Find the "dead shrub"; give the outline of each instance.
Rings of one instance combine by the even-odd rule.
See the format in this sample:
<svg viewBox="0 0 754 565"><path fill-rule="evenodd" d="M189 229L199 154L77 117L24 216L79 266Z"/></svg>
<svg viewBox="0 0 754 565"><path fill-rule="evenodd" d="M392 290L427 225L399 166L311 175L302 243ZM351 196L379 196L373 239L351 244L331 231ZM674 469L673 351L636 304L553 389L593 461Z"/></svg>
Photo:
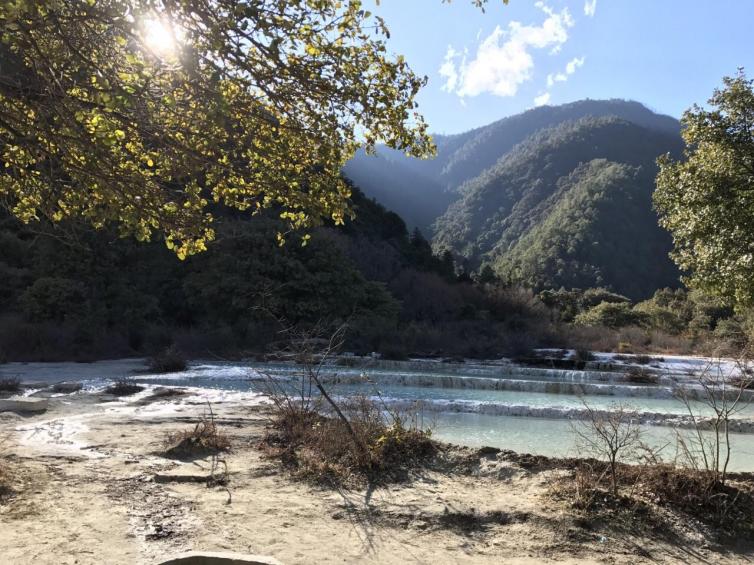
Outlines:
<svg viewBox="0 0 754 565"><path fill-rule="evenodd" d="M619 469L621 460L637 458L641 444L641 433L636 412L623 404L616 405L613 410L605 412L594 410L582 399L588 417L584 421L573 424L573 431L581 451L608 462L595 484L597 487L605 476L609 477L612 494L617 497L620 484Z"/></svg>
<svg viewBox="0 0 754 565"><path fill-rule="evenodd" d="M116 396L129 396L135 394L144 390L144 387L135 383L130 379L126 378L122 378L115 381L104 390L105 394L110 394Z"/></svg>
<svg viewBox="0 0 754 565"><path fill-rule="evenodd" d="M356 441L342 419L322 414L327 412L316 400L310 409L277 411L263 445L271 454L276 455L299 475L321 483L338 484L368 482L392 482L402 480L410 469L415 468L436 453L436 446L429 431L421 429L408 414L388 410L377 401L367 397L354 397L341 402L340 407L356 436Z"/></svg>
<svg viewBox="0 0 754 565"><path fill-rule="evenodd" d="M220 431L214 419L214 415L210 406L209 413L205 413L197 423L191 429L167 433L164 442L166 455L179 458L201 456L227 451L230 449L230 441L226 434Z"/></svg>
<svg viewBox="0 0 754 565"><path fill-rule="evenodd" d="M0 392L8 392L12 393L19 392L21 388L21 382L19 378L12 376L7 377L0 377Z"/></svg>
<svg viewBox="0 0 754 565"><path fill-rule="evenodd" d="M625 481L634 483L636 494L651 500L657 504L679 511L717 529L722 536L738 536L754 534L754 485L747 481L721 483L711 472L682 468L667 464L645 467L629 467L624 470Z"/></svg>
<svg viewBox="0 0 754 565"><path fill-rule="evenodd" d="M629 368L625 374L626 381L632 384L642 384L651 385L659 383L659 377L653 372L645 367L636 367L634 366Z"/></svg>
<svg viewBox="0 0 754 565"><path fill-rule="evenodd" d="M155 373L168 373L185 371L187 367L187 361L182 352L178 350L174 345L159 353L149 359L149 371Z"/></svg>
<svg viewBox="0 0 754 565"><path fill-rule="evenodd" d="M290 332L290 347L277 353L280 358L294 360L300 369L293 381L280 380L268 375L268 394L274 404L270 429L261 446L300 475L320 482L332 484L347 484L353 482L385 482L398 480L406 476L407 471L435 452L436 445L431 439L430 432L422 429L415 414L404 411L391 410L382 402L366 396L358 396L343 400L334 398L322 383L321 372L337 354L343 343L345 326L341 325L327 338L322 338L322 327L308 331Z"/></svg>

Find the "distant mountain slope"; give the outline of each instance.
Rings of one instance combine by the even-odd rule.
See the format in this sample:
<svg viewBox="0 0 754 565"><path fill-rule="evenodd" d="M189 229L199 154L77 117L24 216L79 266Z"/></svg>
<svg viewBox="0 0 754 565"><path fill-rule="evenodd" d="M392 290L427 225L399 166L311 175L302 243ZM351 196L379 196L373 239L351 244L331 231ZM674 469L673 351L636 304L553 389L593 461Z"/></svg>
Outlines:
<svg viewBox="0 0 754 565"><path fill-rule="evenodd" d="M607 285L634 298L650 295L657 287L677 285L678 273L668 257L672 240L658 225L650 198L654 188L655 158L662 153L680 151L680 140L676 135L640 126L615 117L579 119L542 130L516 146L493 166L460 188L461 196L436 223L435 245L439 248L448 248L476 263L490 262L498 273L536 288Z"/></svg>
<svg viewBox="0 0 754 565"><path fill-rule="evenodd" d="M538 288L587 288L607 285L620 293L633 298L645 297L658 288L678 285L678 273L674 264L666 259L671 243L669 235L660 230L650 207L650 193L646 188L652 185L653 176L644 169L597 158L579 166L560 182L559 194L553 196L552 203L507 250L496 248L490 254L490 259L497 271L527 286Z"/></svg>
<svg viewBox="0 0 754 565"><path fill-rule="evenodd" d="M385 207L398 213L410 227L418 227L426 234L431 233L433 221L444 213L453 199L453 195L444 190L438 181L423 173L407 158L398 159L383 150L377 155L370 156L361 151L344 167L343 172L354 184L362 188L365 194L375 199Z"/></svg>
<svg viewBox="0 0 754 565"><path fill-rule="evenodd" d="M678 284L678 272L668 258L671 240L658 226L651 202L657 155L681 151L680 122L670 117L656 114L639 103L620 100L587 100L556 107L540 107L460 135L437 137L438 158L428 161L411 160L396 152L380 148L378 158L357 157L344 171L362 186L366 193L422 228L437 214L431 230L435 250L449 249L468 260L475 267L488 262L501 274L537 288L605 285L638 298L652 293L658 287ZM628 281L623 266L630 260L633 277ZM630 250L623 239L634 245Z"/></svg>

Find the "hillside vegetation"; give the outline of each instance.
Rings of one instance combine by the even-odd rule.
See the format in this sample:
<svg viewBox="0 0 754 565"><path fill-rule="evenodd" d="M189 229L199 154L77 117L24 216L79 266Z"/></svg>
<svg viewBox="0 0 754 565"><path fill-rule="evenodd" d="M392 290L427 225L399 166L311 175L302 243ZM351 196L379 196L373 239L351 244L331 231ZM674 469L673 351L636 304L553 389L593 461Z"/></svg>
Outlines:
<svg viewBox="0 0 754 565"><path fill-rule="evenodd" d="M658 225L651 199L658 156L667 153L677 155L682 147L677 120L654 113L636 102L587 100L556 107L541 107L463 134L437 138L438 157L430 161L412 160L385 149L372 161L365 192L381 201L391 202L400 194L395 210L409 217L416 217L414 195L421 193L420 203L428 203L416 225L426 226L430 212L450 201L447 207L428 228L436 251L447 250L476 270L488 263L502 279L537 289L606 286L635 299L648 297L658 288L678 285L679 273L668 257L672 240ZM391 180L398 170L407 170L423 179L423 183L394 184ZM365 171L370 158L363 155L350 163L345 172L356 177ZM381 160L383 167L373 165Z"/></svg>

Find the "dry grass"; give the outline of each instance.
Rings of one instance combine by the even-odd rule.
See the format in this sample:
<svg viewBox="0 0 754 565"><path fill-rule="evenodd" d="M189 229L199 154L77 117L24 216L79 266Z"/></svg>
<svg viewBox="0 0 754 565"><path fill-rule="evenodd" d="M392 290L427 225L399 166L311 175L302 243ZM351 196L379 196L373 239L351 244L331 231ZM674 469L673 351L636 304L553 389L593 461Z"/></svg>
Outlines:
<svg viewBox="0 0 754 565"><path fill-rule="evenodd" d="M167 434L164 441L165 449L164 453L172 457L188 457L203 456L228 451L230 447L230 441L227 435L220 431L212 416L204 415L193 428Z"/></svg>
<svg viewBox="0 0 754 565"><path fill-rule="evenodd" d="M12 485L13 481L12 469L7 461L6 451L7 447L7 439L0 439L0 504L13 493Z"/></svg>
<svg viewBox="0 0 754 565"><path fill-rule="evenodd" d="M693 521L704 525L721 541L731 541L749 539L754 535L754 480L749 477L743 477L723 483L716 481L711 473L683 468L667 464L629 465L620 464L617 475L620 485L619 495L614 495L609 485L609 471L607 463L594 460L580 460L574 467L572 472L553 485L552 492L557 498L567 500L589 520L612 519L618 510L624 519L627 513L638 523L646 522L653 509L669 511L673 514L682 516L685 521ZM660 512L654 512L656 518Z"/></svg>
<svg viewBox="0 0 754 565"><path fill-rule="evenodd" d="M127 396L135 394L144 390L144 387L135 383L131 379L123 378L117 380L105 389L104 393L119 396Z"/></svg>
<svg viewBox="0 0 754 565"><path fill-rule="evenodd" d="M270 429L261 446L271 455L279 458L299 476L320 483L335 485L360 484L364 482L382 483L404 480L410 470L417 467L435 454L437 447L429 432L418 428L411 415L387 411L375 401L366 397L356 397L342 402L341 409L356 435L356 440L341 419L324 416L314 408L277 410L273 418Z"/></svg>
<svg viewBox="0 0 754 565"><path fill-rule="evenodd" d="M19 392L21 388L21 380L17 377L0 377L0 392L8 392L12 393Z"/></svg>

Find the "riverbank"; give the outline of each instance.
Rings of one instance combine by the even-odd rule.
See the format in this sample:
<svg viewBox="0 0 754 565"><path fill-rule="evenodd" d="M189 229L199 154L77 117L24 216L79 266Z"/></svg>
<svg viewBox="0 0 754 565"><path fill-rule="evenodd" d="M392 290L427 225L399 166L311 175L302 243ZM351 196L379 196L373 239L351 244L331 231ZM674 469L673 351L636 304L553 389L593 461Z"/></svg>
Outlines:
<svg viewBox="0 0 754 565"><path fill-rule="evenodd" d="M754 556L748 549L716 546L705 529L677 516L664 514L664 530L639 521L631 525L606 521L592 523L566 501L554 496L552 486L570 472L567 465L547 464L492 450L444 447L438 460L403 483L375 489L334 490L294 480L274 459L267 458L257 446L266 432L268 410L262 397L251 393L218 395L188 388L179 396L154 396L152 388L122 401L93 392L54 396L45 414L24 417L7 413L0 416L0 437L6 438L6 460L11 463L13 493L0 504L0 537L5 563L155 563L186 550L225 550L270 555L285 563L500 563L592 563L693 562L738 563ZM193 426L204 413L210 397L217 423L231 440L232 451L225 457L229 473L228 487L207 487L204 479L210 470L210 459L178 460L164 456L164 436Z"/></svg>

